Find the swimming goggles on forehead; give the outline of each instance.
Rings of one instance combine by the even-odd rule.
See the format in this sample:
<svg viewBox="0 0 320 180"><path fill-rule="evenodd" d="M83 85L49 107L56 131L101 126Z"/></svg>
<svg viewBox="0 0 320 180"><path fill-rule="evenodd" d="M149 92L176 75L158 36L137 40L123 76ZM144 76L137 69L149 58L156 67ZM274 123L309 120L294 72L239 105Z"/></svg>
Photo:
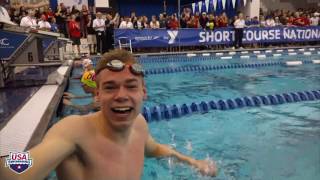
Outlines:
<svg viewBox="0 0 320 180"><path fill-rule="evenodd" d="M140 75L144 76L144 70L142 66L140 64L136 63L129 65L126 64L119 60L113 60L109 61L106 65L106 68L111 71L118 72L122 71L125 67L125 66L129 66L129 68L130 72L134 74L135 75Z"/></svg>

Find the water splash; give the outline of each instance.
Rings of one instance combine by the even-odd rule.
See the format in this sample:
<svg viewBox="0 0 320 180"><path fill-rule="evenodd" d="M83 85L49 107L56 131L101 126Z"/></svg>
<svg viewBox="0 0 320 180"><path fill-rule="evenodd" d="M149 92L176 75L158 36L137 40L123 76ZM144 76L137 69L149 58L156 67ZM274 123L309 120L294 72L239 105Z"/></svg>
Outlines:
<svg viewBox="0 0 320 180"><path fill-rule="evenodd" d="M189 140L187 140L186 143L186 147L185 148L190 152L192 152L193 148L192 146L192 142Z"/></svg>

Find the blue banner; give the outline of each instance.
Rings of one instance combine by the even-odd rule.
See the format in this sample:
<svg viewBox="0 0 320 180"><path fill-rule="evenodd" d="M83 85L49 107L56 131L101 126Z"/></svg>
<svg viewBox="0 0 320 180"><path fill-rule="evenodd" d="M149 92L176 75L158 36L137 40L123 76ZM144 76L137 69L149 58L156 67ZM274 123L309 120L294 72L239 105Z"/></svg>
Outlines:
<svg viewBox="0 0 320 180"><path fill-rule="evenodd" d="M149 29L140 30L128 29L115 29L115 40L116 46L119 46L119 40L122 38L126 38L131 40L132 46L133 48L150 47L157 47L180 46L191 46L206 45L233 44L234 38L234 29L230 27L226 28L218 28L213 31L200 29L183 29L175 30L157 29L153 30ZM257 27L245 28L244 33L243 43L247 44L254 43L278 43L299 42L316 41L320 41L320 26L311 26L307 27L273 27L263 28Z"/></svg>
<svg viewBox="0 0 320 180"><path fill-rule="evenodd" d="M0 30L0 59L3 60L8 60L8 59L22 44L27 38L28 36L27 34L17 33Z"/></svg>
<svg viewBox="0 0 320 180"><path fill-rule="evenodd" d="M46 37L47 38L42 38L41 37L42 41L43 52L46 52L49 46L54 42L56 38L52 38Z"/></svg>

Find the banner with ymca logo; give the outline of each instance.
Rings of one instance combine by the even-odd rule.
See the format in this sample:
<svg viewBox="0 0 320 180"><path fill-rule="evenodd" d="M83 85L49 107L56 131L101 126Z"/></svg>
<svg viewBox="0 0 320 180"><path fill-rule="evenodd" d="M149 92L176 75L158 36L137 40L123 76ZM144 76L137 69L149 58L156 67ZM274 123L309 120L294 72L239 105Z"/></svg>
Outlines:
<svg viewBox="0 0 320 180"><path fill-rule="evenodd" d="M150 47L186 46L212 45L225 44L233 44L234 40L234 30L231 26L227 28L220 28L213 31L200 29L181 29L177 30L157 29L145 29L141 30L129 29L115 29L115 45L119 47L119 43L123 44L131 42L133 48ZM299 42L320 41L320 26L310 26L308 27L268 27L262 28L258 27L244 28L244 34L243 43L247 44L254 43L276 43L274 42L282 43Z"/></svg>

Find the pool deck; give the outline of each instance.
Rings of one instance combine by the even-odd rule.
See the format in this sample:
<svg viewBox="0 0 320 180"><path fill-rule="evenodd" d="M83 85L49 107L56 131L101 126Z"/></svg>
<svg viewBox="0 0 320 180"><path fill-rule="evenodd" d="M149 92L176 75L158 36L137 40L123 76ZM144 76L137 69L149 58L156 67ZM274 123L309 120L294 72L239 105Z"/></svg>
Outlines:
<svg viewBox="0 0 320 180"><path fill-rule="evenodd" d="M17 113L13 115L11 119L7 123L0 131L0 156L5 156L12 152L23 151L32 147L40 142L47 128L50 121L54 116L62 97L64 91L67 85L69 76L72 68L72 62L70 60L66 62L55 71L51 77L49 76L47 85L43 85L23 106Z"/></svg>

